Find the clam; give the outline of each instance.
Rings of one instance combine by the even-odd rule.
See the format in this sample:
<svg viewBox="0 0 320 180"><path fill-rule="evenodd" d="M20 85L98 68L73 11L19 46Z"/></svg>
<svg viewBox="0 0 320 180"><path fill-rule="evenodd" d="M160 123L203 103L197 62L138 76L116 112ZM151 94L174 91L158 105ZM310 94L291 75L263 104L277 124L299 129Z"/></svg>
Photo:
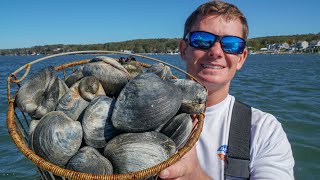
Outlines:
<svg viewBox="0 0 320 180"><path fill-rule="evenodd" d="M28 140L28 144L31 150L33 150L33 144L32 146L33 142L33 133L37 125L39 124L40 120L32 119L29 126Z"/></svg>
<svg viewBox="0 0 320 180"><path fill-rule="evenodd" d="M139 132L151 130L155 130L159 126L165 123L169 120L176 114L180 107L182 99L181 94L178 88L171 83L168 82L161 79L156 75L152 73L143 73L132 79L123 89L117 99L113 112L111 120L115 128L127 132Z"/></svg>
<svg viewBox="0 0 320 180"><path fill-rule="evenodd" d="M94 76L98 78L104 89L106 94L109 96L117 96L125 85L131 78L131 77L127 70L118 62L115 59L107 57L100 56L100 57L95 58L88 63L84 65L83 70L84 77L85 76Z"/></svg>
<svg viewBox="0 0 320 180"><path fill-rule="evenodd" d="M79 150L82 140L83 134L81 125L79 121L74 121L67 116L63 112L57 111L52 111L41 118L40 122L36 127L33 133L32 140L32 145L35 153L46 160L55 164L61 167L67 164L68 160Z"/></svg>
<svg viewBox="0 0 320 180"><path fill-rule="evenodd" d="M111 121L111 117L114 106L115 100L107 96L98 96L92 100L89 104L85 111L82 121L83 130L84 134L84 140L86 144L95 148L103 148L109 140L119 134L119 131L114 128Z"/></svg>
<svg viewBox="0 0 320 180"><path fill-rule="evenodd" d="M29 126L29 135L31 135L38 124L39 124L40 120L32 119Z"/></svg>
<svg viewBox="0 0 320 180"><path fill-rule="evenodd" d="M154 131L139 133L128 133L119 135L114 138L108 142L104 150L104 156L108 158L113 165L114 171L116 173L127 173L134 172L148 168L156 165L166 160L175 153L176 149L175 144L171 139L164 135L158 132Z"/></svg>
<svg viewBox="0 0 320 180"><path fill-rule="evenodd" d="M85 101L90 101L94 98L99 95L105 95L105 93L102 86L97 78L93 76L87 76L83 78L82 78L79 83L79 93L83 99L87 100Z"/></svg>
<svg viewBox="0 0 320 180"><path fill-rule="evenodd" d="M83 72L82 74L83 66L82 66L77 69L71 74L66 78L65 82L68 87L70 87L83 77Z"/></svg>
<svg viewBox="0 0 320 180"><path fill-rule="evenodd" d="M140 74L143 73L143 68L138 62L134 61L129 61L131 62L124 62L122 65L130 74L132 77L135 77Z"/></svg>
<svg viewBox="0 0 320 180"><path fill-rule="evenodd" d="M78 81L78 82L74 84L66 94L60 99L58 104L56 108L57 111L61 111L65 113L67 116L76 121L81 119L81 116L80 116L86 107L88 106L89 102L83 99L79 93L78 89L79 87L80 81Z"/></svg>
<svg viewBox="0 0 320 180"><path fill-rule="evenodd" d="M172 79L172 75L173 77L170 67L165 65L161 63L157 63L159 64L154 64L149 68L148 68L146 72L150 72L154 73L160 77L161 79L168 80Z"/></svg>
<svg viewBox="0 0 320 180"><path fill-rule="evenodd" d="M186 79L172 79L171 82L172 82L178 87L179 87L182 92L183 96L183 98L180 111L190 114L197 114L203 112L204 112L207 95L207 91L206 90L203 86L196 82L192 80Z"/></svg>
<svg viewBox="0 0 320 180"><path fill-rule="evenodd" d="M62 79L58 78L59 86L59 98L58 99L60 100L62 96L66 94L67 91L68 93L69 89L69 88L66 84Z"/></svg>
<svg viewBox="0 0 320 180"><path fill-rule="evenodd" d="M49 112L54 110L58 102L59 92L59 86L57 74L53 67L51 65L50 67L43 69L35 74L25 81L19 90L16 100L17 106L24 112L28 113L35 118L39 119L43 116Z"/></svg>
<svg viewBox="0 0 320 180"><path fill-rule="evenodd" d="M71 170L81 172L95 174L111 174L113 173L113 169L112 165L108 159L103 156L94 148L89 146L85 146L80 149L69 161L66 167Z"/></svg>
<svg viewBox="0 0 320 180"><path fill-rule="evenodd" d="M174 141L177 147L177 149L180 149L186 142L191 133L193 124L190 115L185 113L180 113L182 114L179 114L173 118L162 128L160 132L164 134L170 138Z"/></svg>

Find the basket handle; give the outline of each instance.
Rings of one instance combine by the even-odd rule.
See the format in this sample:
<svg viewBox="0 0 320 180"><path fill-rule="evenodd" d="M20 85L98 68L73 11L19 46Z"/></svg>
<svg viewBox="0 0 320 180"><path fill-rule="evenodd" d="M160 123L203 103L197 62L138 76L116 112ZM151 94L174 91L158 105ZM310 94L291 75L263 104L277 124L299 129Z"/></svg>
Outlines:
<svg viewBox="0 0 320 180"><path fill-rule="evenodd" d="M26 64L24 67L26 68L26 70L24 74L22 75L20 79L12 79L11 77L15 77L16 78L16 73L15 72L10 74L10 78L10 82L14 83L18 83L22 81L28 74L30 70L31 66L30 64Z"/></svg>

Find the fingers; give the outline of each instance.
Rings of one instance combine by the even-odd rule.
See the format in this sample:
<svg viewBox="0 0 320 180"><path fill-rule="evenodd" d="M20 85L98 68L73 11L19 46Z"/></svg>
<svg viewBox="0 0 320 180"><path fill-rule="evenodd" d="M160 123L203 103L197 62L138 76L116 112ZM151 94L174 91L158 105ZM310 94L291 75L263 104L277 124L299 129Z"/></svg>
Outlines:
<svg viewBox="0 0 320 180"><path fill-rule="evenodd" d="M160 172L159 177L163 179L177 179L177 178L186 176L190 174L192 174L192 172L194 168L193 166L199 162L197 162L196 151L196 147L194 146L189 152L178 161L172 165Z"/></svg>
<svg viewBox="0 0 320 180"><path fill-rule="evenodd" d="M181 177L185 174L184 170L185 168L183 167L184 165L182 161L180 161L176 162L176 163L172 165L160 172L159 177L163 179L175 179Z"/></svg>

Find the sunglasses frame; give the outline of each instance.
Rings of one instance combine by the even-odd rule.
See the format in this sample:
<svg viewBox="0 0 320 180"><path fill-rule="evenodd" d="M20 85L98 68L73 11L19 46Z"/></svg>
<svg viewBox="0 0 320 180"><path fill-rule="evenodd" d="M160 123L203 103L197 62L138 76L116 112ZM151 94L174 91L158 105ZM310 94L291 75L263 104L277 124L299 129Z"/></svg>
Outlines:
<svg viewBox="0 0 320 180"><path fill-rule="evenodd" d="M186 40L190 46L195 48L198 49L206 50L211 48L215 43L215 42L219 42L221 46L221 48L225 53L237 55L242 54L245 49L246 45L246 40L240 37L236 36L229 35L221 36L208 32L204 31L192 31L188 33L187 33L185 37L184 38L185 42ZM211 35L215 37L215 39L210 47L206 48L200 47L195 47L191 42L191 37L193 33L197 33L197 32L210 34ZM244 42L240 42L245 44L243 50L238 53L227 52L223 47L222 39L225 37L233 37L238 38ZM238 41L237 43L239 43Z"/></svg>

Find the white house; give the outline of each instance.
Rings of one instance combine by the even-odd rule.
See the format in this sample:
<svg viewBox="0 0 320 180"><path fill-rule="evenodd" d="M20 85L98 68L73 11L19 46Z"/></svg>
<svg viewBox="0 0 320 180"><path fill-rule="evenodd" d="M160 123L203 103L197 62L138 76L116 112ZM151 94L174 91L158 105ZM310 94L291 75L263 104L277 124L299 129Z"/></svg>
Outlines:
<svg viewBox="0 0 320 180"><path fill-rule="evenodd" d="M282 43L280 46L281 49L289 49L290 47L288 43Z"/></svg>
<svg viewBox="0 0 320 180"><path fill-rule="evenodd" d="M299 49L306 49L309 45L310 44L306 41L300 41L296 43L296 47Z"/></svg>
<svg viewBox="0 0 320 180"><path fill-rule="evenodd" d="M320 47L320 40L314 40L309 43L309 48L311 48Z"/></svg>

